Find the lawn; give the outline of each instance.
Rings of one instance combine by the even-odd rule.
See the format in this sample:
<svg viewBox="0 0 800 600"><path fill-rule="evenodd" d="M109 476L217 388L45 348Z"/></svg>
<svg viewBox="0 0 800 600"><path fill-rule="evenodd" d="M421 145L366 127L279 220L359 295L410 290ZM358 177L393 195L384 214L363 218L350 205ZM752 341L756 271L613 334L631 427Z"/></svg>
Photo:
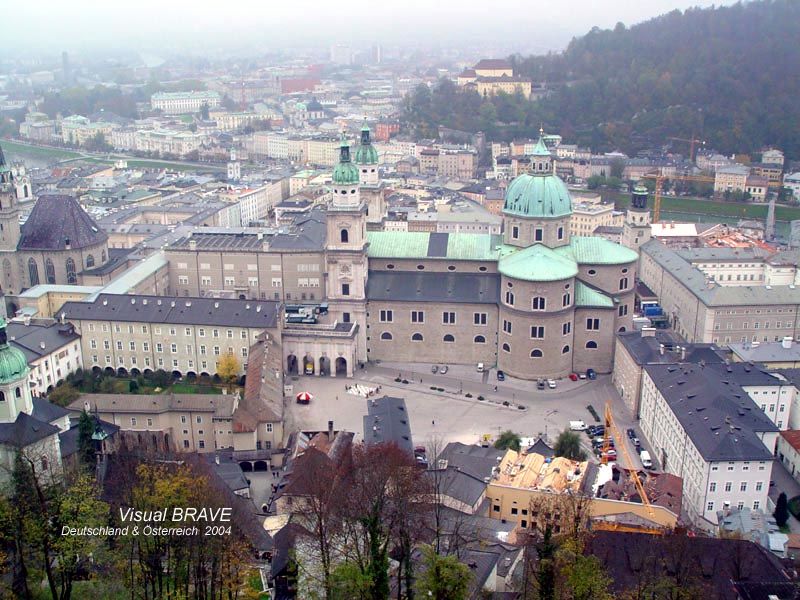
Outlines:
<svg viewBox="0 0 800 600"><path fill-rule="evenodd" d="M222 387L220 386L195 384L184 382L178 382L169 387L167 391L176 394L206 394L217 395L222 394Z"/></svg>
<svg viewBox="0 0 800 600"><path fill-rule="evenodd" d="M59 159L80 158L84 158L78 153L73 151L54 148L49 148L22 144L6 139L0 140L4 150L10 153L14 153L34 155L45 156Z"/></svg>

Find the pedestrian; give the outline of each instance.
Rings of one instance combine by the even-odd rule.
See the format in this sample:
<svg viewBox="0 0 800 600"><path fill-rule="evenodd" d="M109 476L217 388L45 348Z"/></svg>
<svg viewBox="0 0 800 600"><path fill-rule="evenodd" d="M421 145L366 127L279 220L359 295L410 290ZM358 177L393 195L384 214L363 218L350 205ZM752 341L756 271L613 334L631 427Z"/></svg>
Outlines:
<svg viewBox="0 0 800 600"><path fill-rule="evenodd" d="M494 391L497 392L498 390L498 388L496 384L494 387Z"/></svg>
<svg viewBox="0 0 800 600"><path fill-rule="evenodd" d="M435 426L435 420L432 420L432 425Z"/></svg>

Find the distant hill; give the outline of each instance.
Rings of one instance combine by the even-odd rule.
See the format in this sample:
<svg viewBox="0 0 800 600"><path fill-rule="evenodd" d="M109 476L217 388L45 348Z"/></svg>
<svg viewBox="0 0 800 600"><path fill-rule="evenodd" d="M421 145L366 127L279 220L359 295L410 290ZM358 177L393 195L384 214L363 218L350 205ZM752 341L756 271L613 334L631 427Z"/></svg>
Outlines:
<svg viewBox="0 0 800 600"><path fill-rule="evenodd" d="M443 82L427 96L417 89L408 102L409 123L424 130L435 124L426 118L441 118L440 124L473 131L483 129L496 139L535 135L540 123L573 141L597 151L619 149L629 153L667 141L667 137L700 137L722 152L755 152L770 144L782 149L789 157L800 160L800 45L797 41L797 26L800 21L800 3L796 0L772 0L717 8L676 11L629 28L620 23L612 30L595 29L572 41L564 53L510 58L521 74L547 83L553 91L543 99L529 103L518 97L503 97L490 100L456 98L452 95L467 96ZM686 152L686 144L674 148ZM457 114L461 108L472 113ZM420 101L427 111L418 109ZM496 116L500 123L489 122Z"/></svg>

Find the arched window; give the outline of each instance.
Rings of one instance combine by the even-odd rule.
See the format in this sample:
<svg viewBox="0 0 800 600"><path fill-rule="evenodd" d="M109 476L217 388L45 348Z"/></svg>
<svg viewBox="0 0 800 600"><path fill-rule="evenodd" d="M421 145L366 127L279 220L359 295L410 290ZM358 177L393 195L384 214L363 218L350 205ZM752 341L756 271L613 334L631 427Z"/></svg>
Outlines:
<svg viewBox="0 0 800 600"><path fill-rule="evenodd" d="M620 327L618 331L621 332L626 332L626 327L622 326L623 327Z"/></svg>
<svg viewBox="0 0 800 600"><path fill-rule="evenodd" d="M47 258L45 262L46 280L48 284L55 284L56 282L55 270L54 265L51 259Z"/></svg>
<svg viewBox="0 0 800 600"><path fill-rule="evenodd" d="M546 299L543 297L534 297L532 301L532 310L539 310L544 311L546 306Z"/></svg>
<svg viewBox="0 0 800 600"><path fill-rule="evenodd" d="M94 257L91 254L86 257L86 266L87 268L91 268L95 266L95 261Z"/></svg>
<svg viewBox="0 0 800 600"><path fill-rule="evenodd" d="M392 334L388 332L383 332L381 335L381 340L392 340L393 338Z"/></svg>
<svg viewBox="0 0 800 600"><path fill-rule="evenodd" d="M587 342L585 346L588 349L595 349L598 347L597 342L591 340Z"/></svg>
<svg viewBox="0 0 800 600"><path fill-rule="evenodd" d="M530 356L533 358L539 358L543 357L543 355L542 351L538 349L535 349L531 351Z"/></svg>
<svg viewBox="0 0 800 600"><path fill-rule="evenodd" d="M423 341L423 335L420 333L414 333L412 336L412 341Z"/></svg>
<svg viewBox="0 0 800 600"><path fill-rule="evenodd" d="M562 354L566 354L570 352L570 347L569 345L565 345L562 349Z"/></svg>
<svg viewBox="0 0 800 600"><path fill-rule="evenodd" d="M628 286L628 277L624 277L619 280L619 289L622 290L627 288Z"/></svg>
<svg viewBox="0 0 800 600"><path fill-rule="evenodd" d="M20 387L16 387L15 392L15 397L17 398L21 398L21 389Z"/></svg>
<svg viewBox="0 0 800 600"><path fill-rule="evenodd" d="M348 243L349 241L349 233L347 229L342 229L340 232L340 237L341 243Z"/></svg>
<svg viewBox="0 0 800 600"><path fill-rule="evenodd" d="M506 291L505 300L507 305L513 306L514 304L515 299L514 297L514 293L510 291Z"/></svg>
<svg viewBox="0 0 800 600"><path fill-rule="evenodd" d="M4 392L0 391L0 402L4 402L6 401Z"/></svg>
<svg viewBox="0 0 800 600"><path fill-rule="evenodd" d="M101 263L105 263L106 261L106 252L104 248L101 252Z"/></svg>
<svg viewBox="0 0 800 600"><path fill-rule="evenodd" d="M474 343L486 343L486 341L485 337L481 335L477 335L474 339Z"/></svg>
<svg viewBox="0 0 800 600"><path fill-rule="evenodd" d="M39 284L39 279L38 266L34 258L30 257L28 263L29 275L30 285L34 286Z"/></svg>
<svg viewBox="0 0 800 600"><path fill-rule="evenodd" d="M75 268L75 262L71 257L66 260L66 264L67 284L76 284L77 280Z"/></svg>
<svg viewBox="0 0 800 600"><path fill-rule="evenodd" d="M502 346L502 350L505 352L510 352L510 346L508 343L504 343Z"/></svg>
<svg viewBox="0 0 800 600"><path fill-rule="evenodd" d="M454 335L448 334L443 337L443 341L447 343L454 343L455 341Z"/></svg>

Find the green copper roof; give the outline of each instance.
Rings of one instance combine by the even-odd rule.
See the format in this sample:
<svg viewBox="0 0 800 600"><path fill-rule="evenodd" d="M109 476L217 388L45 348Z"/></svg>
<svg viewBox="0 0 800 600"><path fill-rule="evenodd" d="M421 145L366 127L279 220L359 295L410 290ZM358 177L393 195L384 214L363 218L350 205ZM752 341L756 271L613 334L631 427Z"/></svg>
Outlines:
<svg viewBox="0 0 800 600"><path fill-rule="evenodd" d="M592 307L613 308L614 304L611 298L596 290L578 281L575 287L575 303L576 307Z"/></svg>
<svg viewBox="0 0 800 600"><path fill-rule="evenodd" d="M550 151L545 144L544 139L543 131L540 130L540 136L532 154L534 156L545 156L550 157L551 155Z"/></svg>
<svg viewBox="0 0 800 600"><path fill-rule="evenodd" d="M373 258L465 260L494 260L498 259L501 237L487 234L411 232L368 232L368 257Z"/></svg>
<svg viewBox="0 0 800 600"><path fill-rule="evenodd" d="M571 237L569 246L557 248L556 252L575 261L580 264L605 265L625 264L634 262L638 260L638 252L599 237L590 236L588 237Z"/></svg>
<svg viewBox="0 0 800 600"><path fill-rule="evenodd" d="M361 165L373 165L378 163L378 154L375 148L372 146L370 138L370 129L365 122L361 130L361 142L355 153L355 163Z"/></svg>
<svg viewBox="0 0 800 600"><path fill-rule="evenodd" d="M572 213L571 197L567 188L563 181L555 175L532 175L524 174L517 177L509 186L506 194L503 213L509 215L532 218L558 218L568 216Z"/></svg>
<svg viewBox="0 0 800 600"><path fill-rule="evenodd" d="M5 384L20 380L27 376L29 369L25 356L22 351L9 345L7 340L6 331L6 321L0 317L0 384Z"/></svg>
<svg viewBox="0 0 800 600"><path fill-rule="evenodd" d="M578 268L575 262L557 253L553 250L540 243L499 259L498 270L505 276L516 279L530 281L556 281L568 279L574 277L578 274Z"/></svg>
<svg viewBox="0 0 800 600"><path fill-rule="evenodd" d="M340 149L340 160L333 170L332 181L334 185L355 185L359 183L358 171L357 167L350 161L350 148L347 141L343 139Z"/></svg>

